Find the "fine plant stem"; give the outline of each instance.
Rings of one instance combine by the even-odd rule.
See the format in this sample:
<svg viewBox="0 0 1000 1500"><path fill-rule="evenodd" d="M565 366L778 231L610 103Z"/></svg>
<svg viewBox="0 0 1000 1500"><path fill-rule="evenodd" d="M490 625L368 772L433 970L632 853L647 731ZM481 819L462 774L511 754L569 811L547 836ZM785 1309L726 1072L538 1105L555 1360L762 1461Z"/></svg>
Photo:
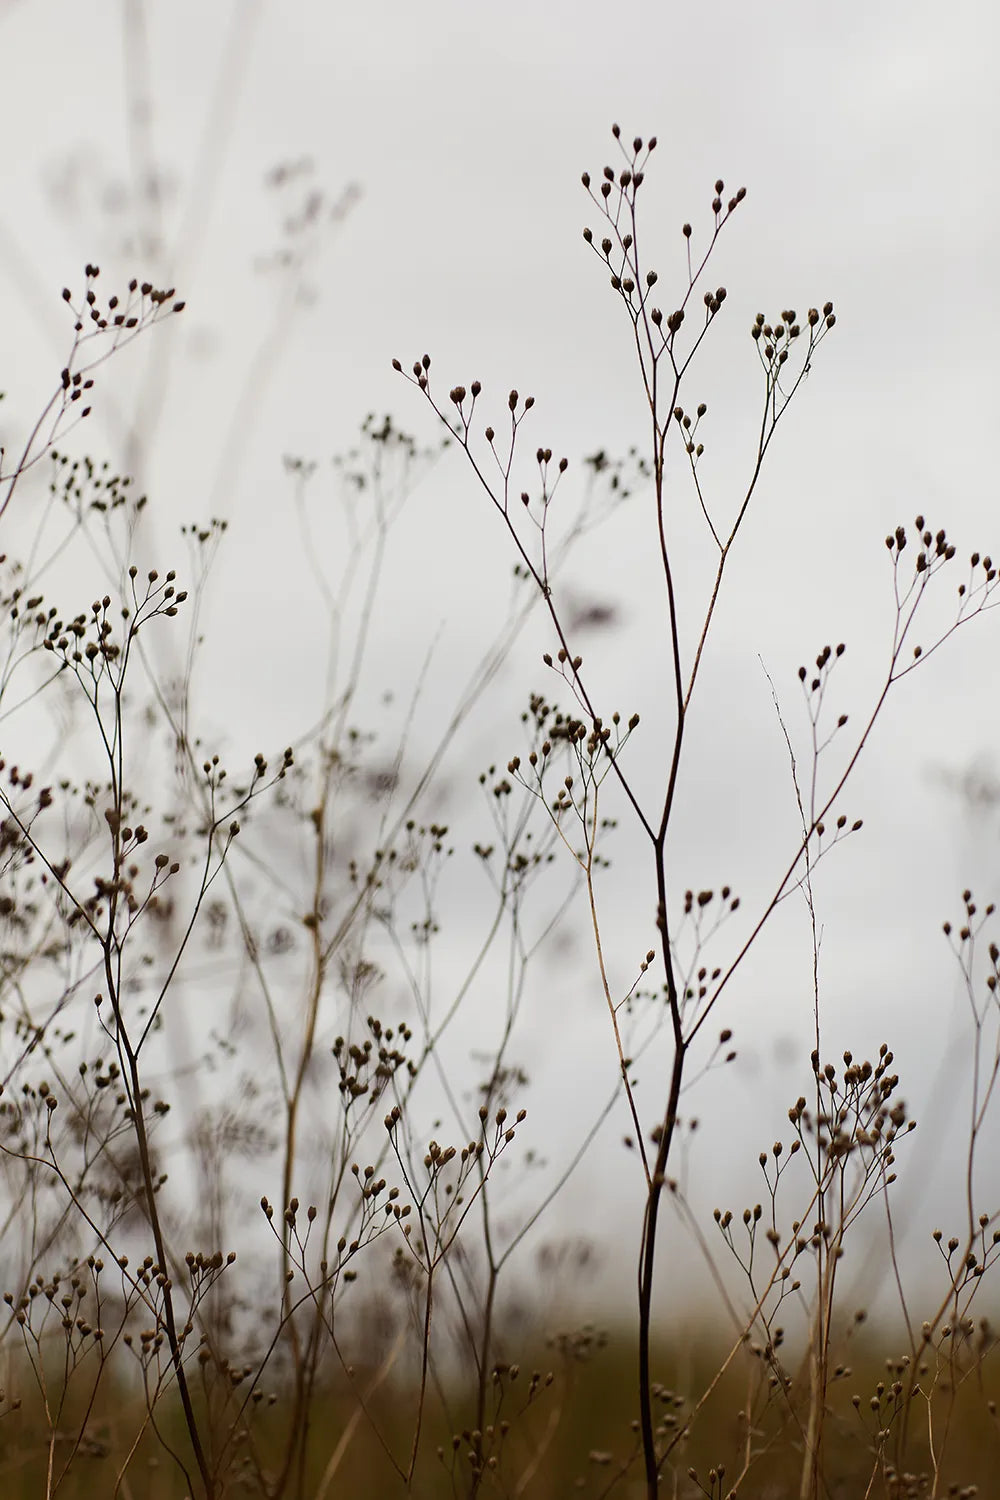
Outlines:
<svg viewBox="0 0 1000 1500"><path fill-rule="evenodd" d="M833 840L825 832L895 684L933 654L960 625L991 607L997 571L977 553L971 560L986 576L960 588L958 614L925 647L913 646L913 627L933 579L956 555L942 530L934 537L921 515L915 523L921 547L911 579L899 567L908 536L901 526L885 541L892 559L896 613L888 671L861 732L835 772L820 782L821 757L848 719L842 714L833 732L818 729L829 673L845 648L821 651L811 686L806 668L799 669L810 722L812 771L807 794L800 787L791 737L778 711L791 762L801 833L790 860L734 956L693 991L677 974L678 927L672 905L676 860L668 845L685 756L687 724L730 558L749 514L778 427L836 321L832 302L810 310L801 323L790 309L771 322L758 313L751 332L764 375L764 400L748 481L728 523L698 473L704 446L697 436L707 405L685 411L681 395L727 293L724 287L704 292L705 316L684 343L681 331L725 225L746 194L743 188L725 203L721 179L715 185L712 228L703 253L692 254L692 227L686 224L687 284L669 317L651 303L658 276L640 260L636 200L656 139L627 146L614 126L625 167L605 167L598 189L585 172L582 184L606 226L603 238L585 228L584 239L611 274L611 285L629 319L648 418L653 521L664 600L672 721L663 790L656 815L646 812L589 687L581 656L574 651L549 562L549 524L554 494L567 464L539 446L535 495L518 487L515 474L522 429L534 400L510 391L508 437L487 425L483 458L475 421L482 385L451 387L448 407L432 392L430 356L424 355L406 373L399 359L392 361L458 441L474 477L502 521L522 569L543 601L559 648L542 659L570 691L582 717L552 720L569 744L582 786L569 775L556 796L547 795L542 777L554 753L551 736L533 748L527 769L515 756L507 770L543 801L560 835L565 814L573 811L586 831L586 856L574 855L585 874L600 980L611 1022L622 1087L637 1135L645 1182L637 1287L638 1420L647 1500L659 1494L666 1451L656 1434L652 1361L655 1271L661 1254L660 1208L677 1139L678 1114L692 1049L763 930L786 897L801 889L808 909L813 954L814 1104L817 1122L824 1120L832 1070L821 1071L820 940L813 884L815 866L836 843L862 826L838 815ZM599 754L650 846L662 985L671 1041L666 1093L652 1137L656 1155L649 1161L609 978L593 883ZM887 1174L867 1172L848 1194L843 1170L817 1127L811 1147L819 1230L815 1236L816 1282L799 1495L814 1500L824 1491L824 1446L837 1266L845 1229ZM675 551L667 522L677 498L667 487L667 451L676 434L687 458L698 508L716 554L713 579L692 634L677 597ZM540 736L548 729L549 709L532 705ZM847 1085L855 1090L866 1077L848 1064ZM694 640L689 666L682 641ZM971 1163L966 1185L971 1223ZM886 1073L886 1047L875 1080ZM698 896L699 909L715 896ZM792 1123L805 1119L798 1106ZM756 1225L759 1208L745 1222Z"/></svg>

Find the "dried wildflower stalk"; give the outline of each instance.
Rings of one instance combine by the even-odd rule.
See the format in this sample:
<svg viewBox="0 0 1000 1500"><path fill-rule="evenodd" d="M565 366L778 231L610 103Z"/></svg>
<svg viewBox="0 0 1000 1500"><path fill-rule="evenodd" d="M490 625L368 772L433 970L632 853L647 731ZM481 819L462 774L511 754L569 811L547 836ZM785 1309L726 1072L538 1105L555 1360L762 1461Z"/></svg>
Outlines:
<svg viewBox="0 0 1000 1500"><path fill-rule="evenodd" d="M584 239L604 268L630 327L648 419L647 471L651 482L650 531L659 562L669 624L668 680L674 710L663 784L653 804L640 797L625 768L623 748L639 721L608 714L593 695L549 561L552 503L568 464L545 445L524 455L526 423L535 401L511 389L503 418L481 427L481 382L453 385L444 399L432 386L430 356L393 367L416 387L459 444L510 538L520 569L535 585L547 611L557 644L543 659L575 699L574 713L560 716L541 700L531 705L538 736L527 758L514 756L507 772L539 797L585 876L600 975L646 1184L639 1271L639 1409L646 1491L652 1500L675 1442L656 1431L650 1345L661 1205L677 1131L679 1103L695 1045L748 952L780 903L797 890L811 896L811 877L818 860L861 822L835 810L893 686L917 667L959 627L992 605L998 576L990 558L973 553L969 579L959 586L957 609L923 646L915 641L916 619L956 552L943 530L934 532L921 515L916 518L917 546L910 549L904 526L885 540L892 559L896 620L886 675L857 735L830 776L820 775L820 757L835 735L843 743L848 716L840 715L829 733L818 728L831 670L845 648L823 648L813 671L799 670L813 735L813 774L805 792L797 785L803 832L772 892L728 962L710 971L696 961L702 942L696 928L695 961L685 972L676 940L685 920L699 917L717 898L713 892L688 893L677 912L677 873L668 857L668 837L681 779L688 719L726 572L777 429L837 320L832 301L800 316L790 307L771 319L759 313L749 329L764 377L757 441L744 490L728 514L702 479L707 403L682 398L702 345L727 302L727 288L708 284L708 270L718 239L745 196L744 188L728 196L721 178L714 186L704 244L685 222L686 277L674 302L661 305L658 272L647 262L637 205L656 139L626 141L614 126L622 164L582 183L603 227L584 229ZM601 784L613 776L649 846L659 948L645 955L640 975L656 962L661 970L672 1040L672 1065L658 1123L647 1138L633 1088L634 1072L621 1032L620 1009L630 997L614 995L609 984L593 879L602 824L597 811ZM682 619L676 581L681 560L671 540L666 457L679 448L715 557L714 579L695 619ZM829 1143L817 1139L818 1274L821 1290L813 1402L807 1427L802 1496L819 1494L829 1311L837 1254L827 1216L831 1186L822 1160ZM828 1082L819 1069L819 1013L817 1004L816 1090L819 1100ZM710 1064L732 1037L727 1026L711 1049ZM730 913L740 904L724 886L720 911ZM560 756L569 767L553 791L553 766ZM873 1181L863 1174L863 1198Z"/></svg>

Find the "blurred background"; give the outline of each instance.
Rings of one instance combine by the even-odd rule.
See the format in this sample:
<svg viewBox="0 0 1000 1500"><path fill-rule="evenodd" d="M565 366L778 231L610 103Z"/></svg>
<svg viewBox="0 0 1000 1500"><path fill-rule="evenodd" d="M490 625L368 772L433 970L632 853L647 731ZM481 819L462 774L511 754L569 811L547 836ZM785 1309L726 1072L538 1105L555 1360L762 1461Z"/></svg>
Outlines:
<svg viewBox="0 0 1000 1500"><path fill-rule="evenodd" d="M328 607L313 567L334 579L345 547L337 477L367 415L386 415L428 449L443 436L424 400L390 366L430 353L438 390L483 381L482 420L500 418L511 386L536 398L526 438L570 459L550 525L567 530L588 487L586 457L644 451L649 426L626 318L581 230L600 225L579 178L620 160L609 127L659 140L644 185L644 254L665 287L686 287L683 223L707 246L715 178L749 193L721 238L710 275L729 295L688 385L709 406L701 480L724 514L739 504L753 461L763 382L749 330L756 313L835 301L838 322L781 426L728 574L692 725L671 850L673 889L733 886L742 912L720 932L711 962L732 958L786 866L798 824L787 754L768 677L800 754L809 742L796 671L828 642L848 644L830 690L831 711L864 723L887 667L893 627L892 575L883 537L921 512L965 553L1000 551L995 479L997 268L996 12L977 4L840 7L636 4L618 13L589 0L336 7L318 3L8 0L0 9L4 190L0 234L0 310L4 331L2 442L15 453L58 380L72 329L60 289L83 293L85 262L99 263L104 293L135 277L176 289L186 311L99 371L89 426L65 442L132 474L151 502L133 541L137 564L185 571L181 524L229 523L198 621L194 731L234 763L300 743L322 715ZM982 906L999 894L996 618L965 628L892 695L841 808L865 827L823 863L816 885L824 1055L872 1056L887 1041L917 1131L900 1152L897 1232L918 1282L941 1274L930 1230L961 1219L973 1031L960 973L941 928L971 886ZM456 449L426 461L393 526L354 715L421 765L508 614L514 558L498 518ZM733 1032L736 1061L701 1078L687 1096L686 1188L696 1221L760 1198L757 1155L787 1128L787 1108L809 1087L813 1021L811 937L804 903L788 900L740 972L716 1018ZM663 605L650 559L651 493L637 482L627 503L581 537L559 574L597 704L643 717L628 758L643 796L656 805L670 721ZM562 943L531 972L509 1058L528 1075L526 1146L561 1172L615 1090L616 1062L586 923L569 921ZM453 731L418 816L447 823L457 855L442 879L435 974L445 993L465 970L484 895L469 846L490 832L478 775L525 751L528 693L559 694L540 660L553 635L536 612L469 717ZM631 1302L643 1187L620 1100L565 1188L559 1215L592 1243L584 1298ZM654 936L649 857L622 809L598 889L612 986L623 995ZM691 619L704 604L704 539L692 490L678 473L671 517ZM70 614L111 583L71 553L51 573ZM474 1012L450 1036L458 1070L498 1019L483 975ZM663 1056L653 1043L638 1074L651 1125L662 1107ZM6 551L35 525L41 478L4 519ZM310 527L302 531L292 460L316 466ZM703 1258L688 1229L678 1228L664 1283ZM880 1261L852 1265L864 1302L886 1290ZM169 680L187 647L163 636L158 670ZM989 1154L981 1195L990 1213L999 1187ZM408 998L397 986L383 1008L405 1018Z"/></svg>

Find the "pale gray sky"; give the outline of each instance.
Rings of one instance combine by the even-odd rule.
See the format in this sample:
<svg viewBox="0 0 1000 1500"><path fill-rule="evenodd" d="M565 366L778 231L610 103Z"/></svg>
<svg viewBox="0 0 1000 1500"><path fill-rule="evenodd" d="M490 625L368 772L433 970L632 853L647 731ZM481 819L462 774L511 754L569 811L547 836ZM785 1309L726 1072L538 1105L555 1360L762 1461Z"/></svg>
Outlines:
<svg viewBox="0 0 1000 1500"><path fill-rule="evenodd" d="M615 160L609 125L660 140L644 187L646 251L667 286L683 274L681 223L706 233L714 178L749 192L722 241L712 279L730 293L694 384L713 418L708 483L737 492L759 403L760 376L748 330L755 312L835 300L839 323L784 424L727 582L677 820L677 887L733 883L751 905L777 869L794 821L785 754L760 657L795 721L795 668L828 641L848 642L837 704L859 721L888 648L892 596L884 534L921 510L960 547L1000 553L994 462L998 236L997 12L972 1L851 6L637 3L613 12L588 0L333 6L314 0L69 5L26 0L0 10L5 189L0 227L0 305L5 327L3 441L30 421L62 364L66 328L59 288L81 285L84 261L100 261L106 288L135 274L176 285L187 312L101 374L88 445L114 453L123 432L139 426L141 479L157 508L143 543L158 566L182 565L173 522L225 514L232 531L215 577L201 687L211 729L224 728L236 755L280 748L313 718L302 632L321 618L305 584L283 454L326 460L350 446L365 413L388 411L426 442L437 438L428 410L389 365L429 351L440 389L479 378L496 413L510 385L537 397L530 438L570 457L569 487L596 446L619 454L647 433L627 323L580 231L598 224L579 177ZM831 1055L891 1043L916 1114L950 1038L958 997L939 927L965 885L1000 896L996 820L965 814L934 774L995 753L999 615L964 630L939 660L901 686L843 807L866 831L833 857L820 882L824 1007ZM374 631L371 702L387 687L403 699L435 638L428 713L474 664L505 597L512 556L459 454L442 461L406 511L389 564L389 598ZM808 935L801 915L785 918L719 1019L734 1028L743 1059L692 1108L738 1123L749 1172L805 1082L810 1030ZM596 696L647 724L633 751L645 785L656 785L664 695L658 605L641 583L649 499L638 495L629 514L581 548L577 585L623 601L622 631L590 645ZM594 992L582 1005L579 1053L554 1057L544 1003L528 1004L523 1045L546 1081L531 1102L539 1120L611 1075L606 1023ZM451 770L515 752L526 692L547 685L538 657L551 643L541 628L512 660L486 720L456 745ZM315 188L333 204L356 184L362 191L340 224L319 223L303 235L308 305L293 305L259 262L283 244L281 222ZM638 847L623 832L605 900L624 966L646 946L651 911L628 869ZM742 1203L744 1167L705 1125L706 1201ZM171 187L158 208L137 208L137 178L152 163ZM283 195L264 185L271 168L309 159ZM545 1003L574 1004L586 962ZM932 1129L909 1145L925 1170L935 1154ZM619 1175L611 1130L603 1176Z"/></svg>

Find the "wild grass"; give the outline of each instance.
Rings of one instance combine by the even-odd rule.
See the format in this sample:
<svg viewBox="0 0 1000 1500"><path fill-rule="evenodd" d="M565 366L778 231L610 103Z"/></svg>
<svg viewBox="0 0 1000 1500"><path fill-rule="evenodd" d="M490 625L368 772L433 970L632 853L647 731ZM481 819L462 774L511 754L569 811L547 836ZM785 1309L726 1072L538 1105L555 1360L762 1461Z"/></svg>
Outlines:
<svg viewBox="0 0 1000 1500"><path fill-rule="evenodd" d="M426 444L374 417L332 472L341 528L334 553L317 545L317 506L331 499L310 459L285 464L307 575L327 613L303 675L322 686L306 727L233 766L200 736L195 666L223 523L182 527L189 576L132 562L147 503L112 465L63 448L100 364L183 302L143 281L102 303L97 266L68 294L68 359L15 467L1 472L4 524L49 464L45 525L20 558L5 557L0 850L3 1292L0 1470L9 1495L420 1495L945 1496L987 1487L995 1460L994 1342L980 1291L1000 1251L1000 1215L980 1197L979 1171L1000 1062L997 946L971 892L947 933L968 1000L971 1044L963 1222L927 1228L941 1250L939 1297L920 1308L907 1288L892 1218L897 1157L914 1125L887 1042L872 1056L826 1056L816 871L863 828L843 799L895 688L994 604L998 576L989 554L963 553L921 514L884 538L893 621L881 682L850 715L840 706L842 645L821 645L791 684L773 684L799 829L753 909L725 882L698 889L674 832L679 799L700 770L688 747L719 608L775 437L837 323L832 301L755 316L746 343L761 372L757 436L739 492L717 494L704 456L716 439L698 360L730 298L710 277L716 245L747 195L715 181L703 223L682 225L685 273L667 294L646 251L639 203L657 144L613 129L617 164L583 180L591 221L583 236L619 304L634 351L646 448L626 465L595 454L570 505L571 464L531 437L534 401L515 390L492 402L477 380L438 391L427 354L397 366L442 430ZM435 716L436 740L418 751L410 735L419 683L391 740L359 724L394 528L417 483L454 455L488 508L516 570L510 603L471 678ZM740 1066L732 1032L745 960L786 903L799 903L811 936L812 1049L782 1139L749 1145L763 1181L753 1201L703 1223L683 1184L679 1154L696 1151L685 1102L708 1070ZM667 630L650 654L670 728L643 752L661 779L635 774L646 722L632 706L604 703L578 648L582 620L564 581L566 555L629 488L643 509ZM543 1142L530 1138L531 1086L516 1041L544 983L543 958L580 911L589 937L616 1083L603 1100L565 1099L572 1126ZM625 1134L624 1162L641 1186L643 1213L614 1227L616 1254L637 1273L633 1315L625 1324L550 1329L542 1268L571 1283L583 1232L561 1209L609 1120ZM551 640L519 721L489 727L512 751L469 777L484 832L459 847L435 800L448 751L534 616ZM842 1267L862 1219L893 1270L899 1317L872 1323L844 1300ZM649 943L626 953L607 914L607 881L619 879L649 911ZM691 1237L707 1274L672 1291L690 1310L682 1326L659 1303L680 1232ZM445 922L457 879L486 893L457 942ZM610 867L613 831L627 820L645 845L641 860ZM704 550L695 569L675 538L680 506L697 518ZM184 629L178 675L159 670L159 633ZM68 605L45 593L63 555L78 558ZM600 1178L590 1177L588 1216L607 1214Z"/></svg>

